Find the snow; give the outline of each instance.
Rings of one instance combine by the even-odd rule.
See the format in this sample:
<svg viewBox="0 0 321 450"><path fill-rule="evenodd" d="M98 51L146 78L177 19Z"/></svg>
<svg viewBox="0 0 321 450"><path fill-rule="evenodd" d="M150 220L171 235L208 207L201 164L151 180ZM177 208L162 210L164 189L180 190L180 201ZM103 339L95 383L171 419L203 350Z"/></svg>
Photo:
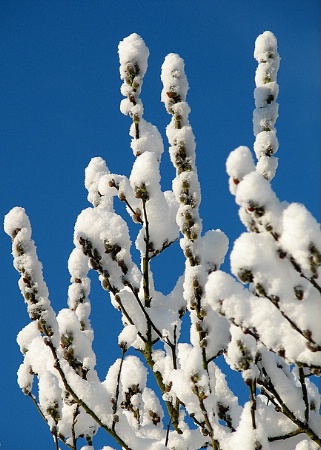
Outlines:
<svg viewBox="0 0 321 450"><path fill-rule="evenodd" d="M42 265L38 259L34 242L31 239L31 230L29 218L23 208L15 207L6 216L4 222L5 231L12 236L12 253L14 257L14 266L21 275L18 284L26 303L30 319L36 321L42 330L46 329L46 334L50 336L57 343L57 324L55 315L49 300L49 294L47 286L43 279L42 269Z"/></svg>
<svg viewBox="0 0 321 450"><path fill-rule="evenodd" d="M315 364L320 365L320 352L309 351L305 338L294 330L288 320L281 313L282 309L285 315L297 323L303 330L306 317L296 313L294 306L297 302L294 298L294 291L290 292L293 300L287 305L291 297L280 296L280 309L275 306L272 301L264 297L257 297L245 289L230 276L218 271L211 274L206 284L206 297L211 307L219 313L229 319L247 333L254 331L258 335L261 342L268 348L285 355L286 360L290 363ZM253 277L253 286L261 284L269 297L275 294L273 283L270 289L267 278L265 278L266 270L257 270L249 271ZM282 282L288 274L279 270L280 290L283 286ZM317 322L312 318L309 324L309 329L313 330L312 335L317 328ZM240 259L243 268L253 267L244 265L244 261ZM315 335L317 339L320 334L317 330ZM238 270L238 265L233 269ZM274 272L278 272L277 266ZM261 261L259 255L257 260Z"/></svg>
<svg viewBox="0 0 321 450"><path fill-rule="evenodd" d="M263 108L268 104L269 104L277 97L279 92L278 85L276 82L268 82L270 83L266 83L262 86L259 86L255 89L254 94L255 104L256 108Z"/></svg>
<svg viewBox="0 0 321 450"><path fill-rule="evenodd" d="M121 380L122 388L124 392L133 386L139 386L140 390L144 389L146 385L147 375L147 370L138 357L134 356L127 356L124 361L123 365L123 369L121 373Z"/></svg>
<svg viewBox="0 0 321 450"><path fill-rule="evenodd" d="M128 348L132 346L135 346L135 343L137 339L137 329L135 325L131 324L126 324L126 325L120 333L118 337L118 342L119 346Z"/></svg>
<svg viewBox="0 0 321 450"><path fill-rule="evenodd" d="M186 344L178 344L178 356L181 369L173 370L170 376L170 379L172 383L171 393L176 395L185 405L188 412L195 414L195 418L200 421L204 419L199 404L198 397L194 394L193 389L194 384L206 395L208 395L207 377L202 366L202 356L199 348Z"/></svg>
<svg viewBox="0 0 321 450"><path fill-rule="evenodd" d="M25 354L29 349L30 344L31 344L34 339L40 336L40 332L39 330L36 322L31 322L27 325L18 333L17 338L17 342L20 348L21 353Z"/></svg>
<svg viewBox="0 0 321 450"><path fill-rule="evenodd" d="M241 416L239 426L236 432L226 439L226 448L230 450L234 449L238 447L244 450L252 450L255 448L260 448L263 450L268 450L269 446L264 430L263 425L260 421L258 415L256 415L257 423L257 429L253 429L251 415L251 406L249 401L244 406Z"/></svg>
<svg viewBox="0 0 321 450"><path fill-rule="evenodd" d="M276 170L278 166L278 159L272 156L270 156L262 155L259 160L256 167L257 167L258 172L263 174L266 179L270 180L275 176Z"/></svg>
<svg viewBox="0 0 321 450"><path fill-rule="evenodd" d="M69 257L68 264L68 269L70 273L75 278L79 279L87 276L89 268L88 267L88 259L83 253L80 249L76 248L75 247Z"/></svg>
<svg viewBox="0 0 321 450"><path fill-rule="evenodd" d="M271 55L277 51L277 41L273 33L269 31L266 31L260 35L256 39L255 43L254 58L260 63L264 63L273 56Z"/></svg>
<svg viewBox="0 0 321 450"><path fill-rule="evenodd" d="M272 131L264 131L257 134L256 139L254 145L254 149L257 159L259 159L263 156L266 155L270 156L271 154L275 154L278 149L278 141L276 135L276 131L274 130Z"/></svg>
<svg viewBox="0 0 321 450"><path fill-rule="evenodd" d="M93 204L93 206L100 206L112 210L113 206L112 199L108 197L102 197L99 191L98 184L101 177L109 173L109 169L108 169L104 160L100 157L92 158L85 170L85 186L88 191L88 195L87 198L89 202Z"/></svg>
<svg viewBox="0 0 321 450"><path fill-rule="evenodd" d="M295 450L315 450L317 449L316 445L318 444L315 444L310 441L305 440L300 442L296 445Z"/></svg>
<svg viewBox="0 0 321 450"><path fill-rule="evenodd" d="M19 207L15 207L4 217L4 230L10 237L14 238L17 232L23 229L25 229L28 234L24 237L27 239L31 239L31 228L29 219L25 212L24 208Z"/></svg>
<svg viewBox="0 0 321 450"><path fill-rule="evenodd" d="M188 89L188 84L184 69L184 61L178 54L171 53L167 55L162 66L161 78L163 85L163 89L161 95L161 100L165 103L167 111L169 112L173 106L172 98L179 97L182 102L185 102Z"/></svg>
<svg viewBox="0 0 321 450"><path fill-rule="evenodd" d="M44 371L39 379L39 400L41 408L47 419L52 426L57 423L61 416L61 408L62 404L61 397L61 391L59 387L58 381L56 376L55 376L49 371Z"/></svg>
<svg viewBox="0 0 321 450"><path fill-rule="evenodd" d="M235 200L240 207L240 218L250 231L252 226L255 222L255 227L260 231L270 230L279 233L281 232L281 218L283 209L287 205L280 203L273 191L269 182L257 172L253 171L244 177L242 181L237 187L236 196Z"/></svg>
<svg viewBox="0 0 321 450"><path fill-rule="evenodd" d="M74 242L76 247L82 249L82 242L87 241L91 243L94 252L97 256L100 264L107 272L111 276L110 281L112 285L119 289L123 288L123 275L125 274L132 284L138 286L140 279L140 274L138 269L131 259L130 250L131 245L127 223L117 214L101 208L87 208L81 212L75 225ZM97 264L93 259L89 259L90 264ZM105 279L101 274L101 283Z"/></svg>
<svg viewBox="0 0 321 450"><path fill-rule="evenodd" d="M263 131L269 131L273 130L276 121L278 117L278 104L275 102L271 102L273 103L268 104L263 108L258 108L253 111L253 129L255 137L259 133Z"/></svg>
<svg viewBox="0 0 321 450"><path fill-rule="evenodd" d="M155 126L141 118L139 124L139 139L135 139L136 131L134 123L130 129L130 135L133 139L131 143L131 147L135 156L139 156L145 152L152 152L156 155L158 160L160 160L160 157L164 150L161 136L158 130ZM137 105L130 110L135 114L135 108L137 108ZM141 111L139 116L142 116L143 111Z"/></svg>
<svg viewBox="0 0 321 450"><path fill-rule="evenodd" d="M78 318L75 312L69 309L63 309L58 313L57 319L62 343L67 352L72 348L72 358L76 361L80 362L85 370L89 370L94 368L96 361L95 356L91 348L92 339L92 335L93 334L81 331L82 328ZM72 343L68 345L70 341Z"/></svg>
<svg viewBox="0 0 321 450"><path fill-rule="evenodd" d="M315 262L316 270L321 275L320 269L321 261L320 255L321 245L321 233L320 226L314 218L302 204L295 203L291 204L284 210L282 219L283 228L283 232L280 239L280 245L293 256L300 266L309 273L311 266L313 263L311 257Z"/></svg>
<svg viewBox="0 0 321 450"><path fill-rule="evenodd" d="M22 364L21 364L17 372L17 381L20 388L25 394L29 394L31 392L33 384L34 376L32 372L31 366L25 363L24 363Z"/></svg>
<svg viewBox="0 0 321 450"><path fill-rule="evenodd" d="M157 154L150 152L146 152L138 157L134 164L130 178L130 182L134 191L140 192L142 188L148 193L148 200L146 203L146 215L149 226L150 241L152 242L155 251L160 251L165 243L169 243L175 241L178 237L178 232L175 223L175 218L177 210L177 206L171 193L162 193L160 189L160 177L157 159ZM136 246L141 253L145 252L145 236L146 232L143 228L136 241ZM162 227L159 226L160 217L162 221Z"/></svg>
<svg viewBox="0 0 321 450"><path fill-rule="evenodd" d="M119 44L118 48L118 52L120 61L120 70L121 80L125 79L128 74L128 64L136 64L139 68L138 72L141 78L145 75L147 68L147 60L149 55L149 51L144 42L142 38L138 34L134 33L127 37L122 40Z"/></svg>
<svg viewBox="0 0 321 450"><path fill-rule="evenodd" d="M255 170L255 167L252 155L249 148L244 146L240 146L229 154L226 163L226 170L229 176L229 185L230 191L234 196L237 190L237 186L242 179L249 173Z"/></svg>

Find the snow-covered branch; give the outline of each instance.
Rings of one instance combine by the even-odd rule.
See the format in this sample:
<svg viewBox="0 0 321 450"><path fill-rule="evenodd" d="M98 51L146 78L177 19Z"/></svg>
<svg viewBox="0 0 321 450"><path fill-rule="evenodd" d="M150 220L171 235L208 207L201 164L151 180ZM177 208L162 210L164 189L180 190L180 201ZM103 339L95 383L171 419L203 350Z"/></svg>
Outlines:
<svg viewBox="0 0 321 450"><path fill-rule="evenodd" d="M98 156L92 159L85 171L85 184L91 206L80 212L75 225L73 249L69 258L70 285L68 291L68 306L56 315L52 308L31 234L29 219L23 209L16 207L5 217L5 232L11 236L14 266L20 275L19 285L31 321L19 334L17 339L24 359L18 371L18 385L32 401L50 428L56 450L61 443L75 450L83 437L87 440L83 450L92 449L96 431L100 427L123 448L129 450L198 450L205 447L220 450L251 450L316 449L321 446L320 393L314 381L321 373L321 332L318 312L321 308L321 227L302 204L280 202L270 183L276 172L278 143L274 126L278 114L276 78L280 60L275 36L269 31L257 37L254 55L258 63L255 79L255 108L253 118L257 165L249 148L242 146L231 152L226 162L230 190L240 208L240 219L247 229L235 242L231 254L231 276L220 269L228 249L228 239L221 230L204 231L199 211L201 192L196 166L195 139L189 120L190 109L187 100L188 83L182 58L173 52L164 59L161 75L163 86L161 99L172 119L166 129L170 158L176 171L171 190L162 191L159 163L165 147L157 128L143 118L142 86L147 67L149 51L141 37L134 33L119 43L119 52L122 101L120 111L130 117L131 146L135 157L130 176L111 173L103 159ZM118 313L123 326L117 341L119 355L109 368L104 379L100 380L96 371L96 356L93 350L94 331L90 322L90 270L98 276L103 290ZM178 239L185 258L185 266L172 291L167 296L154 287L153 261ZM224 364L241 373L249 400L242 405L229 386L230 380L223 372ZM190 322L190 340L182 333L182 320ZM114 204L119 200L124 206L124 216L120 215ZM151 384L148 370L154 378Z"/></svg>

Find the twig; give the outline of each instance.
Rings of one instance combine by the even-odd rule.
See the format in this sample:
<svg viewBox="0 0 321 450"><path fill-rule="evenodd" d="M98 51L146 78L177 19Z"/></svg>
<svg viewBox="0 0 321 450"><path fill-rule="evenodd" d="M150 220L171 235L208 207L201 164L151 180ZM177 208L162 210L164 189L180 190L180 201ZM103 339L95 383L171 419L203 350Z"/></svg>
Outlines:
<svg viewBox="0 0 321 450"><path fill-rule="evenodd" d="M55 426L52 434L53 434L54 437L55 447L56 450L59 450L58 436L57 433L57 427Z"/></svg>
<svg viewBox="0 0 321 450"><path fill-rule="evenodd" d="M284 435L281 435L272 437L268 437L268 441L271 442L273 442L279 440L283 440L299 435L297 434L302 434L305 432L297 428L297 430L290 432Z"/></svg>
<svg viewBox="0 0 321 450"><path fill-rule="evenodd" d="M309 405L308 394L305 379L304 370L303 368L299 368L299 379L301 384L302 390L303 399L305 404L305 420L307 424L309 420Z"/></svg>
<svg viewBox="0 0 321 450"><path fill-rule="evenodd" d="M30 392L28 394L29 397L32 401L36 407L37 410L41 416L46 422L47 424L48 422L39 405L35 396Z"/></svg>
<svg viewBox="0 0 321 450"><path fill-rule="evenodd" d="M171 418L168 423L166 432L165 445L167 448L169 438L169 434L171 422Z"/></svg>
<svg viewBox="0 0 321 450"><path fill-rule="evenodd" d="M117 377L116 396L113 406L114 420L113 418L112 429L115 431L116 424L118 420L116 419L116 415L117 411L119 394L121 372L122 370L124 359L125 354L127 350L126 347L122 347L122 355L120 363L120 365Z"/></svg>
<svg viewBox="0 0 321 450"><path fill-rule="evenodd" d="M45 422L48 424L48 422L39 405L35 396L30 392L27 394L30 399L31 399L35 406L37 410ZM65 442L65 437L60 433L58 433L58 439L62 442L68 447L72 449L73 449L73 446Z"/></svg>
<svg viewBox="0 0 321 450"><path fill-rule="evenodd" d="M256 419L255 415L256 407L256 382L255 378L253 381L252 379L247 383L250 391L251 410L251 414L252 426L253 430L257 429L256 428Z"/></svg>
<svg viewBox="0 0 321 450"><path fill-rule="evenodd" d="M127 199L125 195L121 194L117 197L121 200L120 201L124 202L130 211L132 212L133 216L132 218L135 218L135 222L142 224L143 224L143 221L140 216L138 216L136 211L134 209L130 204ZM109 183L110 186L115 188L118 192L119 190L119 184L116 183L114 179L111 179Z"/></svg>
<svg viewBox="0 0 321 450"><path fill-rule="evenodd" d="M73 445L73 449L76 450L77 440L75 430L75 426L77 421L76 419L79 413L79 406L77 403L76 406L75 410L73 414L72 427L71 426L72 437Z"/></svg>
<svg viewBox="0 0 321 450"><path fill-rule="evenodd" d="M147 215L146 204L146 200L142 199L144 217L145 231L145 254L142 261L143 267L143 285L144 293L145 307L150 307L151 303L150 293L149 288L149 256L150 242L149 227L149 223Z"/></svg>
<svg viewBox="0 0 321 450"><path fill-rule="evenodd" d="M115 298L122 312L128 321L131 325L135 325L134 322L128 313L121 300L120 295L116 295ZM137 335L141 338L143 342L146 342L146 339L138 329L137 331ZM134 294L134 291L133 292Z"/></svg>
<svg viewBox="0 0 321 450"><path fill-rule="evenodd" d="M198 385L195 382L193 386L193 391L196 396L198 397L200 409L201 409L204 419L204 424L205 422L207 428L203 427L204 431L206 431L209 436L211 440L212 446L214 450L219 450L220 448L218 441L214 438L214 431L209 419L208 414L206 408L204 404L204 398L206 398L199 389Z"/></svg>
<svg viewBox="0 0 321 450"><path fill-rule="evenodd" d="M288 258L291 263L296 271L300 274L300 276L308 281L321 293L321 288L319 284L317 283L313 277L309 278L303 273L300 265L298 264L293 256L291 256Z"/></svg>
<svg viewBox="0 0 321 450"><path fill-rule="evenodd" d="M138 304L144 315L147 321L147 322L150 326L155 332L159 337L161 341L164 341L165 338L155 325L153 321L151 319L145 308L142 303L139 297L138 293L133 290L132 292L133 292ZM171 348L175 347L175 346L166 336L166 342Z"/></svg>
<svg viewBox="0 0 321 450"><path fill-rule="evenodd" d="M162 248L154 251L150 256L149 258L150 260L156 256L157 256L161 253L166 249L168 248L179 239L177 237L175 240L168 242L169 241L164 242Z"/></svg>

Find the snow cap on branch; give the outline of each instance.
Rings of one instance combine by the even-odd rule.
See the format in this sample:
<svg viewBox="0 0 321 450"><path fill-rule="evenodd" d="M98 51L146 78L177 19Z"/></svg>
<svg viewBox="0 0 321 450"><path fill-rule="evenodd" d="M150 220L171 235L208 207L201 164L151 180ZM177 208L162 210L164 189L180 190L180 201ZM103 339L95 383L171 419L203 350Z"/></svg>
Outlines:
<svg viewBox="0 0 321 450"><path fill-rule="evenodd" d="M266 63L270 58L274 58L277 53L277 40L273 33L269 31L266 31L257 37L255 43L254 58L260 63ZM277 57L275 61L275 68L278 68L279 58Z"/></svg>
<svg viewBox="0 0 321 450"><path fill-rule="evenodd" d="M226 163L226 169L229 176L229 185L230 191L234 196L237 190L237 186L247 174L255 170L255 167L252 155L248 147L240 146L229 154Z"/></svg>
<svg viewBox="0 0 321 450"><path fill-rule="evenodd" d="M31 238L31 229L29 219L24 209L19 207L15 207L5 216L4 225L4 229L12 237L12 253L14 257L14 266L21 275L20 279L18 283L22 294L28 306L29 319L37 321L39 328L46 336L50 336L54 339L56 339L57 326L56 317L49 300L49 294L47 286L43 278L42 265L37 256L35 244Z"/></svg>
<svg viewBox="0 0 321 450"><path fill-rule="evenodd" d="M270 181L274 177L277 167L277 159L273 156L278 149L278 142L275 133L274 125L278 115L278 105L276 101L278 95L279 89L276 79L280 62L280 58L277 51L277 41L273 33L267 31L256 38L254 56L259 64L256 71L255 79L256 87L254 91L255 104L256 108L253 114L253 118L254 134L256 138L254 149L258 160L257 171Z"/></svg>
<svg viewBox="0 0 321 450"><path fill-rule="evenodd" d="M167 55L162 66L161 79L163 83L163 89L161 95L161 99L165 106L167 111L171 112L174 105L178 102L185 102L188 89L188 82L184 70L184 62L182 58L176 54L172 53Z"/></svg>
<svg viewBox="0 0 321 450"><path fill-rule="evenodd" d="M4 217L4 231L10 236L14 239L17 234L21 229L25 229L29 236L30 239L31 235L31 228L29 219L26 213L24 208L19 207L15 207Z"/></svg>
<svg viewBox="0 0 321 450"><path fill-rule="evenodd" d="M112 197L108 196L102 196L99 190L98 184L101 178L105 175L110 173L108 168L104 160L100 157L92 158L85 170L85 186L88 191L88 195L87 198L89 202L93 204L94 208L100 206L100 207L108 209L111 211L113 210L113 206Z"/></svg>
<svg viewBox="0 0 321 450"><path fill-rule="evenodd" d="M143 114L143 107L139 97L141 90L143 79L147 69L147 62L149 54L149 51L141 37L135 33L134 33L129 36L119 43L118 49L120 64L120 76L123 81L121 88L121 92L123 96L128 97L122 101L120 107L122 113L132 117L134 126L139 124L140 121Z"/></svg>
<svg viewBox="0 0 321 450"><path fill-rule="evenodd" d="M149 55L149 51L142 38L136 33L132 33L132 34L125 38L119 43L118 50L120 62L121 63L120 70L121 79L124 80L130 75L131 71L135 70L140 77L144 76L147 70L147 62Z"/></svg>

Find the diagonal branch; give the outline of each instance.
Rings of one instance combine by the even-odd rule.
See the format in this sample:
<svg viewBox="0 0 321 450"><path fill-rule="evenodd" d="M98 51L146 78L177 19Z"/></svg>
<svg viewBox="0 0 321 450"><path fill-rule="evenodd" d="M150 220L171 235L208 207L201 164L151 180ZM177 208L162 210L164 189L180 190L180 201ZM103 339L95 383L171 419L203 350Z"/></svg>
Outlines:
<svg viewBox="0 0 321 450"><path fill-rule="evenodd" d="M115 431L114 429L110 428L105 424L101 420L95 413L86 403L86 402L79 397L70 385L62 368L57 353L56 349L53 344L50 338L47 337L44 341L46 345L50 348L54 359L54 367L58 372L60 376L66 390L73 398L77 403L80 406L95 420L98 425L112 436L123 448L127 450L132 450L121 438Z"/></svg>
<svg viewBox="0 0 321 450"><path fill-rule="evenodd" d="M301 330L297 324L280 308L279 302L274 300L273 296L270 296L265 293L265 297L279 310L281 314L291 326L291 327L307 340L311 345L312 351L321 351L321 346L315 342L313 338L312 337L312 333L305 330Z"/></svg>
<svg viewBox="0 0 321 450"><path fill-rule="evenodd" d="M312 429L307 422L302 422L302 420L298 419L294 413L290 409L283 400L273 384L264 366L261 370L264 376L264 382L258 380L258 384L261 384L265 389L262 390L262 394L266 395L273 403L279 411L283 413L287 417L297 426L301 433L305 433L310 439L314 441L321 447L321 437L316 434Z"/></svg>

